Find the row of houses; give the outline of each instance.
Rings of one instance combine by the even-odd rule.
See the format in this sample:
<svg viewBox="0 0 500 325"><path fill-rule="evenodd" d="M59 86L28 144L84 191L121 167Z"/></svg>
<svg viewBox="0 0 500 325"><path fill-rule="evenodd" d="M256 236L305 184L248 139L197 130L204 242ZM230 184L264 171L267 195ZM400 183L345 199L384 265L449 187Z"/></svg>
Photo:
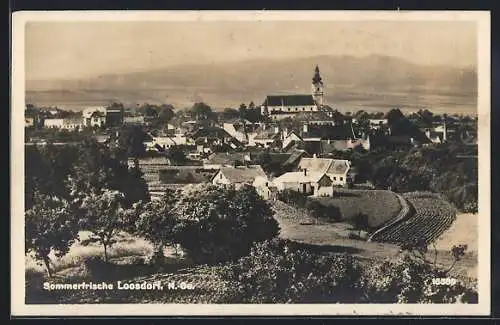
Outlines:
<svg viewBox="0 0 500 325"><path fill-rule="evenodd" d="M199 166L172 166L166 157L130 160L129 167L135 166L140 168L148 185L152 198L158 198L168 188L175 189L189 184L210 183L215 185L240 187L246 185L254 186L259 194L266 199L272 199L276 193L286 190L294 190L312 196L333 196L334 187L344 187L355 180L355 170L351 165L350 161L346 160L299 156L291 165L293 170L275 176L266 174L262 166L252 164L250 155L243 155L239 157L244 163L236 164L229 159L225 161L217 158L221 158L221 154L215 154Z"/></svg>
<svg viewBox="0 0 500 325"><path fill-rule="evenodd" d="M102 127L106 126L110 127L119 126L126 124L128 119L132 119L132 124L136 122L137 117L124 117L124 112L123 108L96 106L98 107L87 107L77 116L73 116L65 118L58 118L56 113L60 114L60 110L58 110L53 114L41 114L41 116L35 117L25 117L25 127L32 127L36 124L46 128L55 129L62 129L71 131L80 130L87 127Z"/></svg>

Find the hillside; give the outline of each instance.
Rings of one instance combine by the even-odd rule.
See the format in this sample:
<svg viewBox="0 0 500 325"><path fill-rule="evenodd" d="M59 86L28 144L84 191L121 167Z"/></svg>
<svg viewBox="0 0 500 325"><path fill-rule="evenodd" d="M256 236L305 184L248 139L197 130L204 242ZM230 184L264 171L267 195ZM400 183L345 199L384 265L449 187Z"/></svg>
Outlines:
<svg viewBox="0 0 500 325"><path fill-rule="evenodd" d="M27 98L32 103L73 107L77 108L86 105L102 104L114 100L118 100L130 105L147 101L153 103L167 102L179 107L189 106L196 101L204 101L219 109L229 106L235 106L242 102L254 101L259 105L266 94L285 92L309 93L314 66L318 63L325 83L326 100L329 105L352 110L357 108L370 109L390 108L397 106L408 108L434 107L438 110L444 108L460 112L474 111L476 106L477 78L475 70L471 68L463 69L438 66L421 66L396 58L380 56L371 56L362 58L329 56L318 56L314 57L285 60L261 60L178 66L150 71L135 72L124 74L106 75L84 80L28 80L26 84Z"/></svg>

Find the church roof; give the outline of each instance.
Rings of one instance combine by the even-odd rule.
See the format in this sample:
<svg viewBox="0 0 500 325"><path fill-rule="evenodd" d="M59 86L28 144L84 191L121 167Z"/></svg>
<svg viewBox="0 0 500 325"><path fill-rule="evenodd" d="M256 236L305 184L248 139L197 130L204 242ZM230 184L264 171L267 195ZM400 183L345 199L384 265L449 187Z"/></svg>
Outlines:
<svg viewBox="0 0 500 325"><path fill-rule="evenodd" d="M265 100L263 105L266 106L303 106L316 105L316 104L312 95L304 95L299 94L295 95L268 95Z"/></svg>

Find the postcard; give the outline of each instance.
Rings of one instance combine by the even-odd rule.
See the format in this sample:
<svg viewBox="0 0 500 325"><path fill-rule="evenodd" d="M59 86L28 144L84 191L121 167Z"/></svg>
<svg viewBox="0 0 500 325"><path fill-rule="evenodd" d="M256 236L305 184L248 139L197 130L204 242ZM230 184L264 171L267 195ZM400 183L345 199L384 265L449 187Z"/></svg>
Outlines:
<svg viewBox="0 0 500 325"><path fill-rule="evenodd" d="M11 292L13 316L54 316L351 315L489 315L490 302L490 12L424 11L262 11L109 11L17 12L12 15L11 200Z"/></svg>

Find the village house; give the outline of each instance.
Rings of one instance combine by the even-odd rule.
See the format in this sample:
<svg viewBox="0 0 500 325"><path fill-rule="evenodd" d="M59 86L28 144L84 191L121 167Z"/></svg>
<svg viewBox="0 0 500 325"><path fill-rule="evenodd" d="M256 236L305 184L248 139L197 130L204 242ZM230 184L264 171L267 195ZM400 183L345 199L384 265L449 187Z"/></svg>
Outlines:
<svg viewBox="0 0 500 325"><path fill-rule="evenodd" d="M259 127L259 123L253 123L245 119L235 119L227 121L222 123L223 129L240 142L245 145L249 143L249 138L248 134L253 132Z"/></svg>
<svg viewBox="0 0 500 325"><path fill-rule="evenodd" d="M123 119L123 124L126 125L144 125L145 123L145 121L144 116L140 115L141 116L125 116Z"/></svg>
<svg viewBox="0 0 500 325"><path fill-rule="evenodd" d="M163 132L159 132L158 136L151 133L147 133L147 139L143 143L147 151L164 151L174 146L185 145L189 145L188 140L186 136L180 135L176 135L170 136Z"/></svg>
<svg viewBox="0 0 500 325"><path fill-rule="evenodd" d="M327 158L322 158L315 157L311 158L302 158L299 163L298 170L303 171L305 170L311 173L318 173L325 174L331 179L333 186L341 186L346 187L349 183L353 183L355 180L355 176L354 169L351 168L351 162L348 160L343 160Z"/></svg>
<svg viewBox="0 0 500 325"><path fill-rule="evenodd" d="M84 125L92 127L115 126L119 126L123 124L124 120L124 113L123 109L118 108L106 107L102 107L89 107L83 110Z"/></svg>
<svg viewBox="0 0 500 325"><path fill-rule="evenodd" d="M318 66L316 66L311 87L311 94L274 95L268 95L261 106L261 114L269 117L275 120L280 120L288 117L292 117L302 112L311 112L318 111L323 107L324 87Z"/></svg>
<svg viewBox="0 0 500 325"><path fill-rule="evenodd" d="M279 126L277 125L268 125L264 124L256 129L255 132L249 134L248 140L249 138L248 146L258 146L262 147L267 148L274 144L278 141L281 141L282 137Z"/></svg>
<svg viewBox="0 0 500 325"><path fill-rule="evenodd" d="M370 129L377 130L379 130L383 128L388 125L388 120L386 119L369 119L369 125Z"/></svg>
<svg viewBox="0 0 500 325"><path fill-rule="evenodd" d="M314 125L330 125L332 126L337 125L342 122L340 119L336 119L330 115L334 113L323 110L322 111L302 112L298 114L294 117L294 120L303 124Z"/></svg>
<svg viewBox="0 0 500 325"><path fill-rule="evenodd" d="M251 185L255 187L266 187L270 184L267 176L260 165L251 165L249 166L223 167L216 173L212 179L212 184L217 185L229 186L233 186L238 189L245 185Z"/></svg>
<svg viewBox="0 0 500 325"><path fill-rule="evenodd" d="M307 195L311 195L316 197L327 196L333 196L333 183L329 176L322 172L309 172L306 168L301 171L295 172L288 172L274 179L272 183L276 187L278 191L293 190Z"/></svg>
<svg viewBox="0 0 500 325"><path fill-rule="evenodd" d="M254 157L252 157L252 154L248 152L216 152L218 153L213 153L208 156L203 162L203 166L210 169L212 168L219 169L223 167L229 167L249 165Z"/></svg>
<svg viewBox="0 0 500 325"><path fill-rule="evenodd" d="M84 127L83 119L81 118L72 118L62 119L59 118L55 119L45 119L44 122L44 127L48 128L59 129L63 129L71 131L80 130Z"/></svg>
<svg viewBox="0 0 500 325"><path fill-rule="evenodd" d="M321 140L320 145L320 153L323 155L329 154L336 151L341 151L354 150L358 147L368 151L370 150L370 137L368 136L365 138L352 139L340 140Z"/></svg>
<svg viewBox="0 0 500 325"><path fill-rule="evenodd" d="M218 127L205 127L199 129L195 131L189 136L196 145L205 144L208 146L215 146L219 145L227 144L234 148L242 146L240 142L223 129Z"/></svg>

